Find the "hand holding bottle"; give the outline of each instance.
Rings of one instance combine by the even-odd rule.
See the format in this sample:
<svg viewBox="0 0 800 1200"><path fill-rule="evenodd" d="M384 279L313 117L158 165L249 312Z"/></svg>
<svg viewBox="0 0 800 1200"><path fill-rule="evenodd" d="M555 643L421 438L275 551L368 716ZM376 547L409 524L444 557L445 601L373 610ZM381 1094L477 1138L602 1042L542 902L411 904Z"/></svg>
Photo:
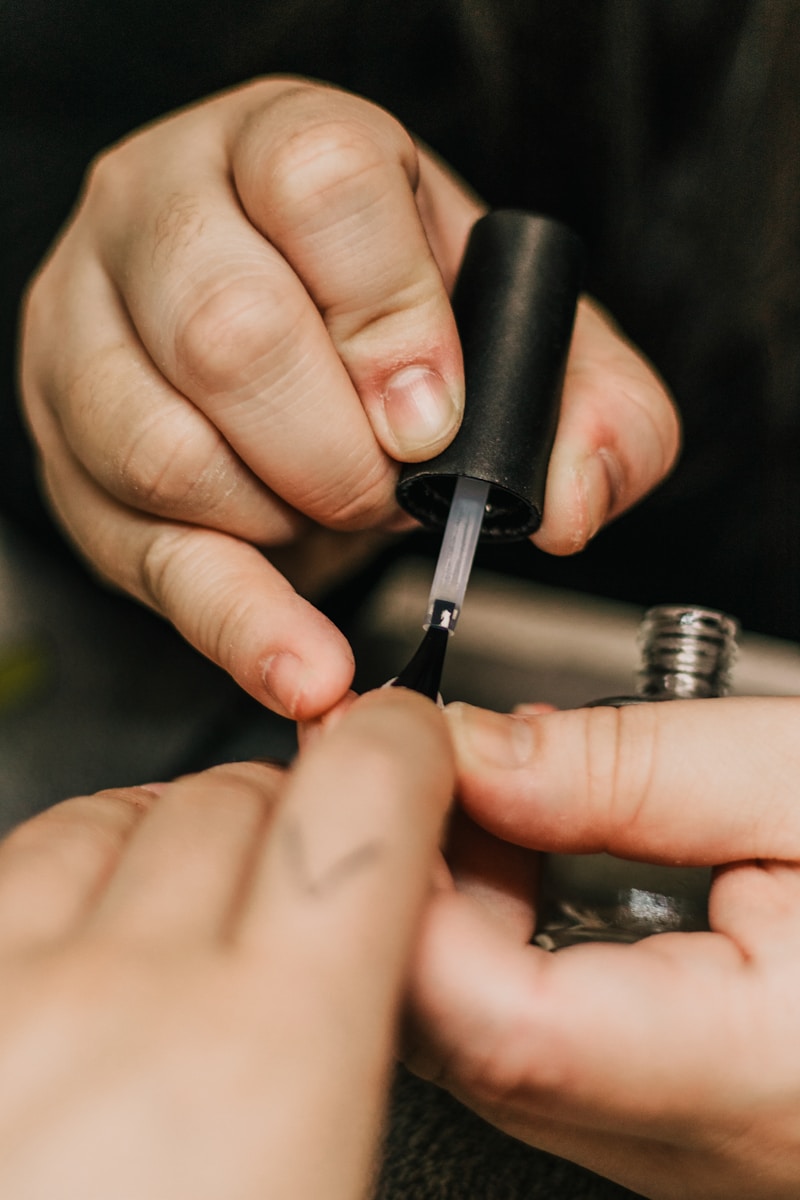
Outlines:
<svg viewBox="0 0 800 1200"><path fill-rule="evenodd" d="M521 920L521 893L516 890L513 926L498 928L499 903L489 919L470 895L442 891L428 917L418 957L413 992L417 1042L409 1063L517 1137L595 1170L654 1200L793 1200L800 1187L800 1054L796 1034L796 997L800 981L800 811L798 807L800 699L736 698L509 716L453 705L447 711L456 746L461 801L470 817L497 837L530 849L562 853L603 852L647 862L718 865L710 895L710 932L659 934L632 945L582 944L552 954L528 943L536 916L531 905Z"/></svg>
<svg viewBox="0 0 800 1200"><path fill-rule="evenodd" d="M342 91L296 79L268 78L204 101L153 124L99 156L74 215L30 288L23 325L21 380L27 416L41 455L45 484L61 523L98 573L160 612L261 702L301 720L321 714L344 694L352 678L352 655L342 635L293 589L306 593L402 520L393 496L398 462L426 459L450 442L464 406L461 353L448 298L468 234L484 207L384 110ZM635 502L667 474L678 450L678 424L670 399L653 371L595 307L584 301L579 308L538 545L555 554L579 550L604 522Z"/></svg>

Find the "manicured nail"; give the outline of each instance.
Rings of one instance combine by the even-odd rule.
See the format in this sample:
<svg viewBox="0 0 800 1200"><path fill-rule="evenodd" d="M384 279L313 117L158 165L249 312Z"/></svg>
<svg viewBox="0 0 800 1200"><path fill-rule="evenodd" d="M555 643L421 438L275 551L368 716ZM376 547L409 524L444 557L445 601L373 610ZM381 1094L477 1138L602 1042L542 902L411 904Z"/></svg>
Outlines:
<svg viewBox="0 0 800 1200"><path fill-rule="evenodd" d="M445 709L456 745L456 749L491 766L509 769L514 769L528 765L534 751L534 739L529 721L525 717L495 713L459 702L448 705Z"/></svg>
<svg viewBox="0 0 800 1200"><path fill-rule="evenodd" d="M400 370L386 382L383 399L386 420L396 440L400 456L417 452L434 443L438 443L457 428L461 413L461 403L455 400L445 382L439 374L427 367L409 366Z"/></svg>

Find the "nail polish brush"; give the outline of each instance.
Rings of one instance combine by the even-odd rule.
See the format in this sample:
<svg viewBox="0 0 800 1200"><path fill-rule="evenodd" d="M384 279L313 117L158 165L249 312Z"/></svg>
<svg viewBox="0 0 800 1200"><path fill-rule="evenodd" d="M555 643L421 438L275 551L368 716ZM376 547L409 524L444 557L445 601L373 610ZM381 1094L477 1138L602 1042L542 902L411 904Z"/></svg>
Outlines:
<svg viewBox="0 0 800 1200"><path fill-rule="evenodd" d="M398 503L430 530L444 530L423 627L426 631L418 650L393 682L437 699L448 641L458 622L478 541L508 542L527 538L541 523L548 463L556 431L564 372L583 269L583 247L575 232L556 220L516 210L495 210L473 226L452 300L464 356L466 400L462 426L451 444L431 461L404 465L397 487Z"/></svg>

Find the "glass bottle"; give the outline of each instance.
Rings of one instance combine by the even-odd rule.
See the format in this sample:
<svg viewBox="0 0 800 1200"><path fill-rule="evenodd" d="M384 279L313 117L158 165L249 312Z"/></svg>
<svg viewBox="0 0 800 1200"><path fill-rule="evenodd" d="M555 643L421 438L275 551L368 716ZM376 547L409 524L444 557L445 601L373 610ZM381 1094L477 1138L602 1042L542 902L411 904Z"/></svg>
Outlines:
<svg viewBox="0 0 800 1200"><path fill-rule="evenodd" d="M708 930L707 903L712 869L636 863L606 854L548 855L544 857L539 923L533 942L549 950L589 941L633 942L657 932ZM639 629L641 663L636 694L596 700L589 707L605 705L619 706L676 699L698 699L726 695L737 645L738 621L718 611L695 607L671 605L654 607L645 613Z"/></svg>

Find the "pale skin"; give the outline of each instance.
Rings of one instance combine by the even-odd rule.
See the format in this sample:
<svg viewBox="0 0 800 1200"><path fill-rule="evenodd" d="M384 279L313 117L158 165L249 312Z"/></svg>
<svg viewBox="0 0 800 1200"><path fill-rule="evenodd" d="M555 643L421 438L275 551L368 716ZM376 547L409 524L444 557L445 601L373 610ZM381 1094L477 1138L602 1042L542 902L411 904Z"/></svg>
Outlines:
<svg viewBox="0 0 800 1200"><path fill-rule="evenodd" d="M358 97L301 80L267 79L212 98L137 133L99 157L71 220L31 286L24 316L21 369L25 406L54 508L78 548L100 575L153 607L264 704L303 720L323 715L347 692L353 656L341 634L306 600L323 579L407 524L393 501L398 461L427 459L453 437L464 404L460 352L448 299L470 227L484 206L388 114ZM800 1169L793 960L798 931L795 701L722 701L691 708L679 704L620 710L617 715L477 715L477 723L513 722L517 758L489 765L475 750L464 709L451 714L465 809L453 864L462 891L444 887L427 913L415 964L413 995L419 1050L411 1060L511 1133L608 1174L654 1200L782 1200L796 1195ZM597 306L586 298L579 305L538 545L552 554L572 553L659 482L674 463L680 435L673 404L657 375ZM580 947L553 957L525 944L531 932L530 857L537 850L607 848L632 855L729 864L714 882L711 934L661 937L630 947ZM130 943L123 938L114 1008L130 1021L111 1030L113 1045L144 1018L121 1003L145 1002L145 1026L167 1005L162 1047L206 991L240 1013L242 976L226 970L185 965L193 991L146 999L169 958L155 955L141 993L127 986ZM153 1061L156 1081L148 1097L168 1091L193 1057L180 1038L177 1054L123 1062L117 1095L129 1096L130 1071ZM215 1137L220 1114L198 1087L186 1120L208 1145L208 1180L229 1167ZM376 1128L364 1114L357 1149L343 1153L343 1186L361 1188ZM251 1055L235 1049L224 1102L259 1091ZM356 1081L373 1098L383 1096L390 1035ZM109 1100L104 1077L80 1127L85 1144ZM102 972L81 941L78 993ZM98 1019L71 1027L64 1043L97 1035ZM64 1059L64 1096L81 1062ZM259 1139L246 1118L241 1136L249 1153ZM303 1011L306 1041L320 1013ZM521 763L519 743L536 748Z"/></svg>
<svg viewBox="0 0 800 1200"><path fill-rule="evenodd" d="M800 1091L796 1028L800 837L794 785L800 766L797 700L728 700L508 717L451 705L446 719L425 699L389 689L357 701L306 748L291 775L257 763L228 766L166 786L120 790L64 803L21 827L0 846L0 1030L0 1191L13 1200L175 1198L259 1200L265 1195L359 1197L368 1195L402 997L410 991L409 1063L517 1137L579 1162L655 1200L790 1200L800 1180ZM712 888L711 933L657 936L633 946L580 946L551 955L527 944L533 922L530 850L601 850L659 861L725 862ZM438 847L455 779L470 820L453 853L458 892L442 868Z"/></svg>
<svg viewBox="0 0 800 1200"><path fill-rule="evenodd" d="M391 690L365 699L290 774L263 764L236 764L153 788L121 789L65 802L22 826L0 845L0 1191L7 1200L190 1200L263 1200L266 1196L355 1200L368 1195L393 1059L396 1026L413 946L439 855L439 840L452 793L452 756L443 718L429 701Z"/></svg>
<svg viewBox="0 0 800 1200"><path fill-rule="evenodd" d="M794 1200L800 1185L800 1054L797 1035L798 947L800 943L800 830L796 782L800 775L800 700L781 698L737 698L555 713L534 710L508 716L452 704L447 713L456 752L460 799L480 839L498 838L495 861L508 854L512 870L462 869L459 892L444 887L428 911L416 958L411 1000L414 1019L406 1054L413 1069L446 1087L490 1121L523 1140L589 1167L654 1200ZM527 847L529 880L537 852L609 852L638 860L718 866L711 892L709 933L661 934L632 945L581 945L552 954L528 944L535 921L535 901L525 893L519 847Z"/></svg>
<svg viewBox="0 0 800 1200"><path fill-rule="evenodd" d="M485 206L387 113L363 99L308 81L273 77L238 88L158 121L98 157L72 217L31 285L24 312L20 378L26 414L39 450L44 481L55 511L77 548L102 577L162 613L192 643L263 704L303 721L322 714L344 695L353 677L352 653L343 635L305 598L388 535L409 525L393 499L398 462L427 459L452 440L463 410L463 360L448 299L470 228ZM537 545L554 554L572 553L665 477L678 451L679 427L673 404L655 372L597 307L585 298L579 306Z"/></svg>

